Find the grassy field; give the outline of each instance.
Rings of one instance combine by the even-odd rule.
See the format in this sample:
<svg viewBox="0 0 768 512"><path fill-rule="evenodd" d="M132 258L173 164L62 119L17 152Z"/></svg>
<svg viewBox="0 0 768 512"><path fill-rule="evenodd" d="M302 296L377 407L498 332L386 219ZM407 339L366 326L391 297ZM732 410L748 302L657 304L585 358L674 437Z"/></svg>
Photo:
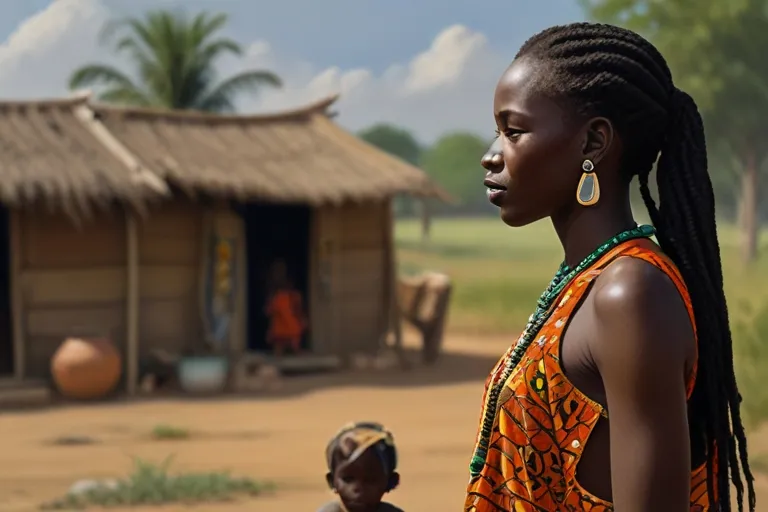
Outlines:
<svg viewBox="0 0 768 512"><path fill-rule="evenodd" d="M427 244L421 243L419 223L408 220L398 222L396 232L401 272L409 274L431 269L444 272L453 278L456 288L450 322L452 330L470 333L496 333L519 328L530 314L535 300L547 285L562 258L562 250L549 222L540 222L524 228L511 229L495 218L476 218L472 219L439 219L434 222L431 239ZM720 238L727 293L732 315L740 318L739 312L747 303L750 310L760 305L768 296L768 255L747 268L738 259L738 234L730 227L721 231Z"/></svg>
<svg viewBox="0 0 768 512"><path fill-rule="evenodd" d="M398 222L396 232L401 272L408 274L429 270L443 271L454 279L455 289L449 321L451 331L472 334L510 333L511 337L517 334L532 311L536 299L548 283L562 258L562 250L549 222L540 222L525 228L511 229L495 218L470 219L437 219L433 225L431 240L426 244L421 242L419 223L407 220ZM734 228L726 226L721 230L720 239L726 291L734 338L735 361L745 400L745 407L753 423L768 418L768 390L763 391L763 375L768 374L768 263L768 246L762 244L763 257L748 267L740 262L738 252L738 234Z"/></svg>

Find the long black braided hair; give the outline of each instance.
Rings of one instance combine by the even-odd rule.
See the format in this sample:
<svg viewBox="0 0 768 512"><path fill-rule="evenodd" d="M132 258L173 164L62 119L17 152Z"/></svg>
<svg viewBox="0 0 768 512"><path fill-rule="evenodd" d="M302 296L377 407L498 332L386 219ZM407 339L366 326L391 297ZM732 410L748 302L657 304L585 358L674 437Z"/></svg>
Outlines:
<svg viewBox="0 0 768 512"><path fill-rule="evenodd" d="M612 121L625 146L622 168L629 178L637 175L642 196L657 232L657 239L662 249L678 266L688 288L693 306L699 343L699 365L697 381L689 405L689 417L693 459L707 462L709 496L713 510L730 511L730 480L736 489L739 511L743 510L745 479L750 511L756 510L753 479L748 461L746 436L740 415L740 398L734 372L731 339L716 226L714 194L707 166L707 154L703 123L696 104L689 95L675 87L666 61L652 44L632 31L605 24L577 23L549 28L529 39L521 48L516 58L532 58L546 64L546 70L538 81L541 92L567 105L581 115L606 117ZM653 200L648 181L655 163L659 205Z"/></svg>

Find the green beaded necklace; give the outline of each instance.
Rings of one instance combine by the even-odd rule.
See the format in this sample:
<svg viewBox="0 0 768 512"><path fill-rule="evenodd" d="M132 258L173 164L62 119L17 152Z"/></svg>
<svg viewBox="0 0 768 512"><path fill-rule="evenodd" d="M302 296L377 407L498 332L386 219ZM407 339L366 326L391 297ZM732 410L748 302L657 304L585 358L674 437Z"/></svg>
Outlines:
<svg viewBox="0 0 768 512"><path fill-rule="evenodd" d="M486 399L482 423L475 450L470 465L470 473L473 477L479 475L485 464L500 393L507 380L538 333L552 312L552 305L562 291L569 285L571 281L612 249L632 239L653 237L655 230L651 225L641 225L618 234L601 245L580 262L575 268L571 269L563 262L550 283L537 302L536 309L530 317L522 334L506 357L506 361L498 366L492 375Z"/></svg>

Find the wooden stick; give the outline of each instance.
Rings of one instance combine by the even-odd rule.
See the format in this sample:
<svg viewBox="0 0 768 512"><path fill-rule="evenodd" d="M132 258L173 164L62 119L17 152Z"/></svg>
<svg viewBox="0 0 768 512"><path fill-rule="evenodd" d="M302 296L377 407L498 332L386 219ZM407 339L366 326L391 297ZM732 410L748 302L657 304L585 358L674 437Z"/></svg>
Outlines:
<svg viewBox="0 0 768 512"><path fill-rule="evenodd" d="M387 214L385 240L385 249L387 252L389 264L387 270L388 274L389 312L389 328L394 331L394 344L392 347L398 359L400 366L403 370L408 370L411 366L408 360L404 349L403 342L402 321L400 308L397 291L398 286L398 277L397 252L394 237L394 211L393 202L390 198L387 205Z"/></svg>
<svg viewBox="0 0 768 512"><path fill-rule="evenodd" d="M140 301L139 278L139 248L137 223L134 214L126 210L127 246L127 273L126 314L127 375L126 376L127 392L129 396L135 395L137 390L139 368L139 315Z"/></svg>
<svg viewBox="0 0 768 512"><path fill-rule="evenodd" d="M26 376L26 341L24 305L22 286L22 240L21 211L14 209L8 211L10 227L10 271L12 331L14 354L14 373L17 381L23 381Z"/></svg>

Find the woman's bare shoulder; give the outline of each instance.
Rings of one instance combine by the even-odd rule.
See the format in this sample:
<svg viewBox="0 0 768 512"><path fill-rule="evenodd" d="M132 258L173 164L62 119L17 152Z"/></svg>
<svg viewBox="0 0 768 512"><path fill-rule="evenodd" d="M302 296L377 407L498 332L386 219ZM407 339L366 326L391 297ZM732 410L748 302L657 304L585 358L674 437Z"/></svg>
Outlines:
<svg viewBox="0 0 768 512"><path fill-rule="evenodd" d="M624 368L625 372L636 366L654 369L654 373L666 367L670 369L678 368L682 370L686 361L690 363L696 352L694 329L684 300L677 286L663 270L642 259L628 257L619 259L607 267L597 280L592 303L596 329L590 343L590 349L599 368L605 368L617 365Z"/></svg>

